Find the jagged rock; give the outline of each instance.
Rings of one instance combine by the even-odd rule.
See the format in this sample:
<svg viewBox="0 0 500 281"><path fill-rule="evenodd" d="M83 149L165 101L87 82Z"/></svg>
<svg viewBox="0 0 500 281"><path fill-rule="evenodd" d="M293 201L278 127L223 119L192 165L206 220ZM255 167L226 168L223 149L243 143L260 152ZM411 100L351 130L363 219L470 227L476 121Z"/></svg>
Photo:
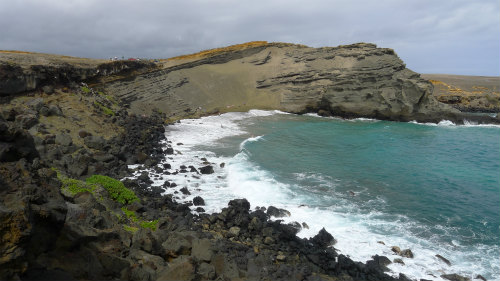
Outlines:
<svg viewBox="0 0 500 281"><path fill-rule="evenodd" d="M411 250L409 249L407 249L401 250L400 247L396 246L392 246L391 249L394 253L400 256L409 258L413 258L414 256Z"/></svg>
<svg viewBox="0 0 500 281"><path fill-rule="evenodd" d="M405 265L404 261L400 258L396 258L392 261L395 263L399 263L400 264Z"/></svg>
<svg viewBox="0 0 500 281"><path fill-rule="evenodd" d="M212 166L210 165L206 166L204 166L199 168L199 172L202 174L210 174L214 173L214 170Z"/></svg>
<svg viewBox="0 0 500 281"><path fill-rule="evenodd" d="M325 228L323 228L318 232L319 233L312 238L311 237L311 242L312 242L320 247L325 248L332 245L336 243L336 241L332 235L325 230Z"/></svg>
<svg viewBox="0 0 500 281"><path fill-rule="evenodd" d="M27 129L29 129L38 123L38 119L36 115L35 114L31 114L27 113L29 114L22 114L16 115L15 120L15 122L19 124L22 128Z"/></svg>
<svg viewBox="0 0 500 281"><path fill-rule="evenodd" d="M148 172L145 171L143 172L139 175L137 179L141 181L149 184L152 183L152 180L151 180Z"/></svg>
<svg viewBox="0 0 500 281"><path fill-rule="evenodd" d="M473 279L479 279L485 281L487 281L487 279L481 275L479 274L480 275L475 275L477 276Z"/></svg>
<svg viewBox="0 0 500 281"><path fill-rule="evenodd" d="M278 218L281 217L288 217L291 215L290 212L284 209L273 207L275 206L269 206L267 209L267 215L269 216L273 216Z"/></svg>
<svg viewBox="0 0 500 281"><path fill-rule="evenodd" d="M44 105L44 101L43 98L35 98L30 100L25 104L36 112L39 112Z"/></svg>
<svg viewBox="0 0 500 281"><path fill-rule="evenodd" d="M189 190L186 188L188 187L184 187L180 189L181 193L185 195L189 195L191 194Z"/></svg>
<svg viewBox="0 0 500 281"><path fill-rule="evenodd" d="M434 255L439 259L445 263L449 266L451 266L451 262L449 260L438 254Z"/></svg>

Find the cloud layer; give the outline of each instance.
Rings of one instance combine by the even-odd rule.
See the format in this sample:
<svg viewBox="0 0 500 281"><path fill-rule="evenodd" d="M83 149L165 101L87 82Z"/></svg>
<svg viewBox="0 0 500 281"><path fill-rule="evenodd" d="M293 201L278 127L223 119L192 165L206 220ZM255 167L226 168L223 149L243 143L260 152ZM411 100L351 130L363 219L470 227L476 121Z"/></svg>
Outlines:
<svg viewBox="0 0 500 281"><path fill-rule="evenodd" d="M363 0L256 0L252 1L230 0L146 0L142 1L122 0L99 1L95 0L0 0L0 49L13 49L97 58L122 57L164 58L211 48L257 40L299 43L315 47L324 46L334 46L358 42L371 42L383 47L393 48L412 70L423 73L440 73L500 76L500 3L495 0L445 0L441 1L419 0L381 0L377 1Z"/></svg>

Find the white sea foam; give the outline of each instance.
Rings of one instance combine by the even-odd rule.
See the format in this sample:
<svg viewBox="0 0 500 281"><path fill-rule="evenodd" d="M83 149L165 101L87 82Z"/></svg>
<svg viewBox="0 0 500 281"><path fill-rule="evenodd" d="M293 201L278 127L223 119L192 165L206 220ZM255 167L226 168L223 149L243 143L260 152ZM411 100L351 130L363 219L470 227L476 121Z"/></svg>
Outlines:
<svg viewBox="0 0 500 281"><path fill-rule="evenodd" d="M487 259L500 251L497 247L478 246L472 250L456 241L444 246L435 235L427 239L419 238L415 230L432 232L403 216L388 219L384 214L375 209L368 213L359 212L359 206L349 200L348 195L336 193L335 188L340 182L327 176L311 173L296 173L297 185L292 185L279 182L271 172L264 170L249 160L245 147L249 142L265 141L265 136L249 137L239 145L240 152L231 157L224 157L209 151L199 150L200 145L216 145L221 138L247 134L239 122L247 118L269 116L282 112L253 110L246 113L230 113L198 119L183 120L179 123L167 128L167 136L171 143L167 144L174 148L175 155L167 155L163 163L169 163L172 167L169 172L179 171L181 165L193 165L197 168L204 165L204 157L214 166L215 173L208 175L199 175L195 173L179 173L175 175L158 175L153 184L160 186L166 181L175 182L178 186L174 188L168 188L166 192L174 195L179 202L191 201L195 195L204 198L206 205L202 207L209 213L218 211L227 206L228 201L235 198L247 198L253 207L271 205L289 210L292 216L284 218L285 222L305 222L309 227L298 233L302 237L313 237L323 227L339 241L335 246L341 253L355 260L365 262L375 254L388 256L391 260L400 257L392 254L391 246L395 245L403 249L410 248L416 256L412 259L403 258L405 265L393 263L389 266L393 275L403 273L412 278L442 280L439 276L448 273L456 273L473 278L480 273L489 280L500 280L500 266L496 260ZM329 187L330 193L321 197L321 193L304 192L298 184L303 180L315 181L319 186ZM452 266L448 266L437 258L436 253L451 260ZM374 198L366 204L380 205L384 203L382 198ZM185 186L193 193L185 196L178 191ZM333 195L337 199L337 204L325 204L325 198L330 200ZM225 163L225 167L221 167L220 163ZM492 275L484 274L489 271ZM378 242L383 241L384 245Z"/></svg>
<svg viewBox="0 0 500 281"><path fill-rule="evenodd" d="M475 127L496 128L500 128L500 125L496 124L479 124L476 122L471 121L467 120L464 120L464 124L457 124L449 120L442 120L438 123L431 123L429 122L425 123L421 123L414 120L409 122L407 123L409 123L427 126L437 127L435 126L446 127Z"/></svg>

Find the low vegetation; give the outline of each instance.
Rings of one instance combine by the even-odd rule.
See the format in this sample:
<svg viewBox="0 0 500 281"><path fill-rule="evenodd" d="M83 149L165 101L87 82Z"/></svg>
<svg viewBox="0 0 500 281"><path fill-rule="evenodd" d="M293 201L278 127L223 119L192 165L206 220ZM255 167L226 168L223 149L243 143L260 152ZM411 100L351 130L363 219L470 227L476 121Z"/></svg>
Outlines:
<svg viewBox="0 0 500 281"><path fill-rule="evenodd" d="M53 170L57 172L57 177L62 184L61 189L68 192L73 195L84 192L88 192L93 193L96 187L94 184L90 184L83 181L77 179L69 178L61 174L57 169L53 168Z"/></svg>
<svg viewBox="0 0 500 281"><path fill-rule="evenodd" d="M139 199L132 190L129 189L124 186L123 183L117 180L106 176L100 175L94 175L86 179L86 184L98 184L107 190L111 198L112 199L122 204L127 205L137 201L139 201Z"/></svg>

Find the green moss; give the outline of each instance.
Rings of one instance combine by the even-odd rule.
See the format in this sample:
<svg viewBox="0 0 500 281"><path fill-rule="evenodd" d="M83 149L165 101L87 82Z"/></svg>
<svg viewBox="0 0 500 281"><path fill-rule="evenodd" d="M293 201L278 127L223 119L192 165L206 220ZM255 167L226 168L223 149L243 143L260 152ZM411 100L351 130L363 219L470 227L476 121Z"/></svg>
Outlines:
<svg viewBox="0 0 500 281"><path fill-rule="evenodd" d="M87 94L91 92L91 91L88 87L82 86L81 89L83 92Z"/></svg>
<svg viewBox="0 0 500 281"><path fill-rule="evenodd" d="M115 116L115 112L109 108L96 101L94 101L94 104L100 108L105 114L111 116Z"/></svg>
<svg viewBox="0 0 500 281"><path fill-rule="evenodd" d="M124 229L129 232L133 234L138 231L138 227L134 227L126 225L123 225Z"/></svg>
<svg viewBox="0 0 500 281"><path fill-rule="evenodd" d="M158 220L154 220L149 222L147 221L142 221L140 222L140 226L143 228L148 228L154 231L156 230L158 222Z"/></svg>
<svg viewBox="0 0 500 281"><path fill-rule="evenodd" d="M126 188L123 183L115 179L106 176L98 175L94 175L86 179L86 184L98 184L107 190L111 198L116 201L122 204L129 204L136 201L139 201L139 199L132 190Z"/></svg>

